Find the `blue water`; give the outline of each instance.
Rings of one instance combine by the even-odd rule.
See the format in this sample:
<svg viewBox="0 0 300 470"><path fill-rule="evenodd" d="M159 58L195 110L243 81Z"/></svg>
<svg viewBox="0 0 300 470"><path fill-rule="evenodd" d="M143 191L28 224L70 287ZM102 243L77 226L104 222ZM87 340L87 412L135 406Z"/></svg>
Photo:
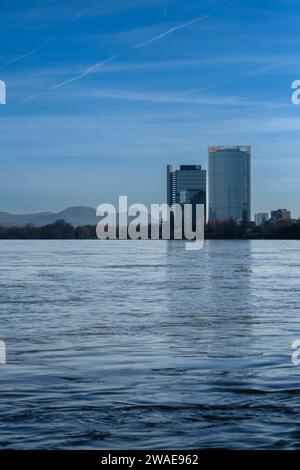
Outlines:
<svg viewBox="0 0 300 470"><path fill-rule="evenodd" d="M218 447L245 449L260 448L300 448L300 367L291 363L291 343L300 338L300 241L207 241L202 252L186 252L181 241L0 241L0 338L7 343L7 365L0 368L0 448L29 449L118 449L176 448L180 449Z"/></svg>

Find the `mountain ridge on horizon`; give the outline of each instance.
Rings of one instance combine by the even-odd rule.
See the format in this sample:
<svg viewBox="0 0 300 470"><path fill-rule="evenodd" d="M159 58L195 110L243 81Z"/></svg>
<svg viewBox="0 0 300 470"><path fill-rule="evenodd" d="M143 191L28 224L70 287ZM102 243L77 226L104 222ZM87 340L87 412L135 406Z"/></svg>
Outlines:
<svg viewBox="0 0 300 470"><path fill-rule="evenodd" d="M6 211L0 211L0 226L9 227L16 226L20 227L29 224L40 226L46 225L54 223L58 220L64 220L74 226L83 225L96 225L99 221L99 217L96 216L96 209L86 206L72 206L58 212L44 211L33 213L22 214L18 213L13 213Z"/></svg>
<svg viewBox="0 0 300 470"><path fill-rule="evenodd" d="M97 225L97 224L101 218L96 215L96 209L88 206L72 206L58 212L45 211L23 214L17 213L13 213L6 211L0 211L0 226L7 228L12 227L22 227L28 225L42 226L54 223L59 220L63 220L68 223L74 226L87 225ZM134 217L128 217L128 221L134 219ZM119 213L117 213L117 218L118 220ZM149 216L149 223L150 221L150 214Z"/></svg>

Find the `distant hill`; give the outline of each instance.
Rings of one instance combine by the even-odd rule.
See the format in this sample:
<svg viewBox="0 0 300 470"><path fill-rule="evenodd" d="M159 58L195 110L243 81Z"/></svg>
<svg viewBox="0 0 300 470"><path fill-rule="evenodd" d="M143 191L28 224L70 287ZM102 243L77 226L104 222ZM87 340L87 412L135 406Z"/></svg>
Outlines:
<svg viewBox="0 0 300 470"><path fill-rule="evenodd" d="M83 206L79 206L75 207L71 207L57 213L51 212L44 212L28 214L14 214L6 212L0 212L0 225L5 227L18 226L24 226L28 224L32 224L37 226L41 226L54 223L55 221L63 219L74 226L83 225L95 225L99 221L99 217L96 217L96 209Z"/></svg>
<svg viewBox="0 0 300 470"><path fill-rule="evenodd" d="M55 223L58 220L64 220L74 226L85 225L95 225L102 219L96 216L96 209L84 206L77 206L75 207L71 207L57 213L53 212L44 212L28 214L15 214L7 212L0 212L0 226L7 227L21 227L30 224L37 226L41 226ZM128 217L128 222L129 222L135 217ZM150 213L149 215L149 223L150 221Z"/></svg>

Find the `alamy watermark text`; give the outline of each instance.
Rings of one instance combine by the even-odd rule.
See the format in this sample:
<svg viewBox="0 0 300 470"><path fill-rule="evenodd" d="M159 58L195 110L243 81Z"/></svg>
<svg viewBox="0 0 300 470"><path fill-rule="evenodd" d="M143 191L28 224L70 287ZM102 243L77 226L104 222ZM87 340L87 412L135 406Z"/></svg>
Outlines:
<svg viewBox="0 0 300 470"><path fill-rule="evenodd" d="M0 80L0 105L5 105L6 103L6 85L4 81Z"/></svg>
<svg viewBox="0 0 300 470"><path fill-rule="evenodd" d="M167 204L151 204L150 215L148 209L144 204L137 203L133 204L128 208L127 196L120 196L118 210L111 204L102 204L98 206L96 215L102 217L98 224L96 229L97 237L102 240L128 239L135 240L139 239L146 240L169 240L172 238L176 240L188 240L185 245L185 250L202 250L204 243L204 227L205 223L204 208L204 204L175 204L171 207Z"/></svg>

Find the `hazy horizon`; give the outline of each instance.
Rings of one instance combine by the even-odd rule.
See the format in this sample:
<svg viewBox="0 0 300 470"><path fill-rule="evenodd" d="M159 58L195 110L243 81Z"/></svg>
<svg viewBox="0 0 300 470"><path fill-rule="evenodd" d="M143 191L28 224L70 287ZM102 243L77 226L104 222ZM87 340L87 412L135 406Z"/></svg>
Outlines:
<svg viewBox="0 0 300 470"><path fill-rule="evenodd" d="M71 206L95 206L104 202L116 204L119 195L127 194L130 202L153 203L166 201L166 164L200 164L207 170L207 147L217 145L252 145L252 214L282 208L291 209L293 217L299 218L300 174L299 147L300 107L291 103L291 83L299 78L299 8L296 0L253 0L250 4L244 0L187 0L184 4L178 0L119 0L111 1L75 0L70 4L62 4L56 0L4 0L2 6L0 77L7 85L7 104L0 107L1 145L0 210L15 213L50 211L57 212Z"/></svg>

